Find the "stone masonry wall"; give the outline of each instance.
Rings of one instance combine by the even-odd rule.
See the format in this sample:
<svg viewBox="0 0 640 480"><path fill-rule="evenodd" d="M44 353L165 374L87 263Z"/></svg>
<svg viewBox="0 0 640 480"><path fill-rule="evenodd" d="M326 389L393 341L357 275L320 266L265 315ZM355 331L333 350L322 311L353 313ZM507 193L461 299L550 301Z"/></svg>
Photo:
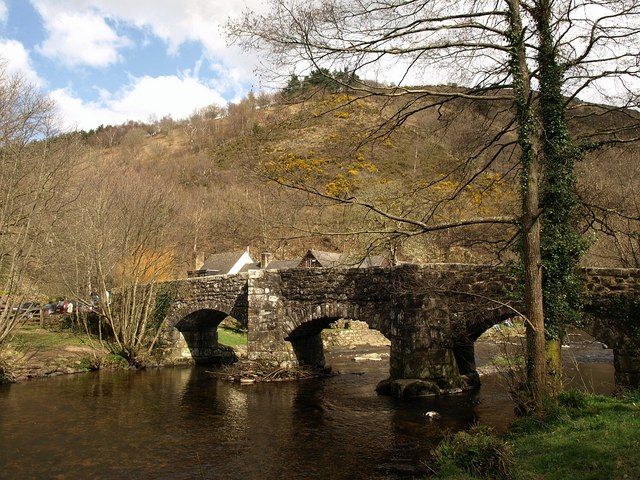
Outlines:
<svg viewBox="0 0 640 480"><path fill-rule="evenodd" d="M174 329L181 319L199 310L208 309L220 311L235 317L248 327L248 357L278 364L321 363L323 359L320 331L339 318L362 320L391 340L391 377L427 379L442 384L459 384L458 377L473 373L473 343L488 327L520 313L521 307L511 292L515 286L515 280L505 268L477 265L447 264L431 264L362 269L296 269L277 271L252 271L247 274L201 278L175 282L175 299L168 315L168 330ZM595 312L594 307L613 297L640 298L640 270L602 269L584 269L586 289L588 293L587 311ZM605 323L592 314L587 326L589 333L602 333L601 325ZM628 364L633 352L620 359L619 364ZM629 345L619 345L618 352L629 351Z"/></svg>
<svg viewBox="0 0 640 480"><path fill-rule="evenodd" d="M173 327L182 319L188 315L199 310L208 309L220 311L237 319L241 325L246 326L248 321L248 306L247 289L248 273L229 276L215 276L194 278L165 283L172 296L172 305L167 315L168 325Z"/></svg>

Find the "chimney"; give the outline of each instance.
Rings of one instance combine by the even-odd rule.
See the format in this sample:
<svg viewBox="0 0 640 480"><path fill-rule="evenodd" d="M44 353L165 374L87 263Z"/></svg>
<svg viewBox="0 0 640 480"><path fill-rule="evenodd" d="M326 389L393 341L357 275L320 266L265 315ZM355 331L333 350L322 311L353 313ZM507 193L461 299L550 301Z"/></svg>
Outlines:
<svg viewBox="0 0 640 480"><path fill-rule="evenodd" d="M205 260L205 256L204 252L198 252L200 253L195 253L194 263L195 269L193 270L199 270L203 267Z"/></svg>
<svg viewBox="0 0 640 480"><path fill-rule="evenodd" d="M261 259L260 268L265 269L273 259L273 255L271 253L267 252L263 252L261 255Z"/></svg>

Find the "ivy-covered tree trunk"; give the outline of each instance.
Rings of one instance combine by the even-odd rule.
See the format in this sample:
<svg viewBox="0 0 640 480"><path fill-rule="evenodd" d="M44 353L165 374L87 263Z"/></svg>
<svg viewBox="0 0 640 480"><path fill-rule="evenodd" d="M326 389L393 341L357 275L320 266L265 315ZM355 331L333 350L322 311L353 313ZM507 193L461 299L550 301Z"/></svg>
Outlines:
<svg viewBox="0 0 640 480"><path fill-rule="evenodd" d="M576 215L578 204L574 166L580 154L570 136L566 119L566 100L563 95L564 69L560 62L554 34L552 11L554 0L537 0L533 13L539 43L537 59L540 80L539 113L543 128L540 140L542 149L544 174L541 186L541 205L544 212L541 235L542 260L544 271L543 290L547 346L547 362L549 371L550 393L558 393L562 387L561 346L567 325L576 324L580 321L582 303L581 299L582 287L577 267L586 245L576 227Z"/></svg>
<svg viewBox="0 0 640 480"><path fill-rule="evenodd" d="M519 143L521 150L521 186L522 208L521 226L522 232L522 262L524 270L524 297L525 311L527 315L526 328L527 347L526 360L528 386L533 402L533 410L541 414L547 386L547 372L545 366L545 325L543 303L540 232L539 189L540 163L538 142L539 138L536 128L535 117L530 84L530 75L526 60L524 29L522 24L520 0L509 0L511 60L510 65L513 77L514 93L514 100L519 129Z"/></svg>

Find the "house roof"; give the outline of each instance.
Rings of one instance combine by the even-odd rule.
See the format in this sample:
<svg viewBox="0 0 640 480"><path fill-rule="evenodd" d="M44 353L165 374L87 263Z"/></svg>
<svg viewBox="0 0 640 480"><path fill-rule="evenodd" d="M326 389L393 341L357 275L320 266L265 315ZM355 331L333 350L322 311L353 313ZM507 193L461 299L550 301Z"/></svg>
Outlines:
<svg viewBox="0 0 640 480"><path fill-rule="evenodd" d="M321 266L327 268L336 266L340 265L343 254L338 252L329 252L311 249L306 255L312 255L318 262Z"/></svg>
<svg viewBox="0 0 640 480"><path fill-rule="evenodd" d="M217 272L221 274L227 274L244 254L246 250L241 250L243 251L228 252L213 254L208 257L199 271L210 271Z"/></svg>
<svg viewBox="0 0 640 480"><path fill-rule="evenodd" d="M239 273L246 272L250 270L255 270L260 269L260 267L259 263L253 262L254 263L250 263L243 265L243 266L239 271Z"/></svg>
<svg viewBox="0 0 640 480"><path fill-rule="evenodd" d="M388 266L389 263L387 257L380 255L376 255L372 256L368 256L361 261L358 265L359 268L379 267Z"/></svg>
<svg viewBox="0 0 640 480"><path fill-rule="evenodd" d="M328 252L316 250L309 250L306 256L312 255L321 266L327 268L340 266L345 267L367 268L372 267L378 267L388 265L388 261L386 257L381 255L373 256L368 256L363 259L356 257L352 257L345 253L333 252Z"/></svg>
<svg viewBox="0 0 640 480"><path fill-rule="evenodd" d="M274 260L269 263L266 268L268 270L278 270L295 268L299 267L302 259L300 257L299 259L281 260Z"/></svg>

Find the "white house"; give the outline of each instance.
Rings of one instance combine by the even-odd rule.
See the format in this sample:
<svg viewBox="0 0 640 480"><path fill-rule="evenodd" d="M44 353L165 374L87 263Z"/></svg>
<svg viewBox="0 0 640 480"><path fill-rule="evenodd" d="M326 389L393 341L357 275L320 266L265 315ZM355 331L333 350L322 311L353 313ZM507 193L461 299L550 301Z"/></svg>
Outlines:
<svg viewBox="0 0 640 480"><path fill-rule="evenodd" d="M248 248L246 250L233 252L228 252L210 255L205 261L196 261L196 269L187 273L190 276L225 275L231 275L239 273L241 271L246 271L248 266L252 265L256 265L254 261L251 257Z"/></svg>

